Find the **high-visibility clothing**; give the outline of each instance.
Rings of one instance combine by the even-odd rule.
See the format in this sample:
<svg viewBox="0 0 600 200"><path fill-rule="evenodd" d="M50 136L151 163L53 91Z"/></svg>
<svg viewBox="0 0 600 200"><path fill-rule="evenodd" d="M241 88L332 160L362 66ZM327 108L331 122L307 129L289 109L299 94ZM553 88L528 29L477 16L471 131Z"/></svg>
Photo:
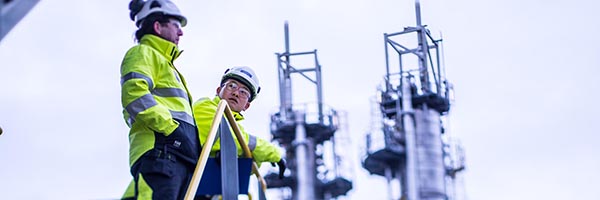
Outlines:
<svg viewBox="0 0 600 200"><path fill-rule="evenodd" d="M254 160L260 164L262 162L277 162L281 160L281 156L277 147L265 140L256 137L247 133L239 122L245 118L240 113L232 111L238 125L247 144L251 150ZM200 140L203 145L206 140L218 106L218 102L221 100L217 95L215 98L211 99L207 97L200 99L193 104L194 115L200 137ZM122 198L124 199L131 198L134 196L135 183L131 181ZM215 156L216 151L220 151L220 140L217 139L211 151L211 155ZM240 146L233 131L231 130L232 135L237 144L238 156L243 156L243 151Z"/></svg>
<svg viewBox="0 0 600 200"><path fill-rule="evenodd" d="M191 106L192 101L184 79L172 63L181 53L175 44L152 34L147 34L141 38L139 44L131 48L126 54L121 65L121 77L123 114L126 122L130 129L129 135L130 147L130 167L146 152L156 147L167 148L172 153L192 161L197 160L200 151L197 131L175 131L181 122L196 127Z"/></svg>
<svg viewBox="0 0 600 200"><path fill-rule="evenodd" d="M247 145L250 147L254 160L260 164L262 162L278 162L281 158L281 156L278 148L269 142L247 133L241 125L240 123L244 118L239 112L232 111L235 119ZM201 99L195 102L193 105L194 116L197 124L201 143L203 146L209 134L210 127L212 124L220 99L217 95L212 100L207 97ZM214 156L216 152L220 150L220 140L217 138L211 150L211 155ZM237 138L231 129L232 135L236 144L239 157L243 155L243 151L237 140Z"/></svg>

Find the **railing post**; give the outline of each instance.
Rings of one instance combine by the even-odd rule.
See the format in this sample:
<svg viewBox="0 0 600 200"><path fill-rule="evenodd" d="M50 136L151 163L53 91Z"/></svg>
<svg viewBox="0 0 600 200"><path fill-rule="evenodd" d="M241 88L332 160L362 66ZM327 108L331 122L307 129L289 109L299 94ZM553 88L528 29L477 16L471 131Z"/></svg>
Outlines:
<svg viewBox="0 0 600 200"><path fill-rule="evenodd" d="M223 117L220 124L220 140L221 146L220 150L221 158L221 178L222 182L221 188L223 200L236 200L239 193L239 181L237 153L237 149L230 130L229 128L229 124L225 118Z"/></svg>
<svg viewBox="0 0 600 200"><path fill-rule="evenodd" d="M258 200L266 200L266 197L265 190L259 189Z"/></svg>
<svg viewBox="0 0 600 200"><path fill-rule="evenodd" d="M186 200L190 200L194 199L200 180L202 176L211 150L218 133L221 137L221 155L222 175L222 189L223 199L237 199L239 192L239 181L237 153L237 148L234 141L229 127L231 127L235 134L239 144L240 144L244 153L247 158L252 158L252 154L243 137L240 129L235 122L235 119L225 100L221 100L218 105L205 144L202 149L195 169L186 192L184 199ZM260 191L264 194L267 188L266 183L262 176L259 173L257 164L253 160L252 165L252 170L261 184ZM231 187L232 184L237 185L237 187ZM227 122L233 122L231 124ZM264 199L264 196L260 199Z"/></svg>
<svg viewBox="0 0 600 200"><path fill-rule="evenodd" d="M220 123L222 119L224 112L225 108L227 108L227 101L221 101L218 105L211 126L209 133L201 152L193 174L187 189L184 199L187 200L193 200L196 194L199 183L204 171L208 158L216 137L217 131L217 127Z"/></svg>

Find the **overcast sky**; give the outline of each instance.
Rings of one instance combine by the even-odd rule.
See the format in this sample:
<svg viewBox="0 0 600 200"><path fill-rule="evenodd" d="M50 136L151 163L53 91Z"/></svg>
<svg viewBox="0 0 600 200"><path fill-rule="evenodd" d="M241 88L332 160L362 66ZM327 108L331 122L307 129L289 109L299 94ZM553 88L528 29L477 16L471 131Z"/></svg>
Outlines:
<svg viewBox="0 0 600 200"><path fill-rule="evenodd" d="M591 0L530 0L450 1L434 0L421 2L423 21L436 37L443 33L447 77L454 85L456 98L450 112L449 131L462 142L466 152L467 163L463 185L468 200L538 199L600 199L600 137L598 133L600 92L600 25L599 2ZM5 131L0 137L0 199L112 199L120 197L129 181L127 127L121 115L119 69L124 53L132 46L135 27L128 17L127 0L87 0L83 1L41 1L0 43L0 126ZM415 26L414 1L369 0L297 1L177 1L177 5L189 19L179 46L185 51L175 64L184 74L194 99L214 95L220 76L227 67L243 65L253 67L259 76L263 90L246 114L245 129L264 138L269 138L269 116L279 106L276 53L284 51L283 23L289 21L292 52L317 50L323 73L323 88L325 103L348 114L348 130L344 132L352 139L350 160L355 163L354 189L350 193L350 199L387 199L386 185L383 177L371 176L359 166L370 116L369 98L376 94L376 88L385 73L383 33L401 32L405 26ZM296 86L294 94L313 93L314 88Z"/></svg>

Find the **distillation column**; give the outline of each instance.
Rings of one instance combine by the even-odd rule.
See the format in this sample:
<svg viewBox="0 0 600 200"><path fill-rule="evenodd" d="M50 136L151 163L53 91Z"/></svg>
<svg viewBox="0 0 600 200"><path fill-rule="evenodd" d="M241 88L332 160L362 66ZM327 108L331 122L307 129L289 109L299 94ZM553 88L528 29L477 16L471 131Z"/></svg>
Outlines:
<svg viewBox="0 0 600 200"><path fill-rule="evenodd" d="M286 160L291 173L282 180L277 179L276 174L269 174L265 177L269 188L286 188L291 189L291 197L280 197L284 199L304 200L329 199L344 195L352 188L352 181L343 177L338 177L338 174L331 176L331 172L335 172L338 162L324 162L328 158L323 154L332 153L337 158L335 148L327 149L324 144L332 144L331 147L335 147L335 141L333 137L338 128L338 118L337 111L324 108L322 90L321 67L317 58L317 50L293 53L289 51L289 31L288 24L284 23L286 52L276 54L277 58L280 89L280 102L279 111L271 116L271 132L274 138L286 151ZM294 73L305 78L316 86L316 95L317 101L316 105L293 105L292 100L292 87L291 77ZM314 61L314 67L302 67L292 65L291 60L294 56L298 57L309 56L311 62Z"/></svg>
<svg viewBox="0 0 600 200"><path fill-rule="evenodd" d="M441 137L449 137L443 133L444 126L441 122L450 109L450 84L442 73L440 54L441 39L433 39L428 29L421 24L420 11L420 1L416 0L415 6L417 23L417 27L405 27L403 32L384 34L386 66L385 86L380 88L379 105L382 120L381 130L373 130L367 134L367 154L362 166L372 174L386 177L390 188L390 180L397 179L400 183L401 199L414 200L445 200L454 199L449 191L453 182L446 180L455 178L454 173L464 169L464 163L454 166L455 160L464 160L463 155L454 156L451 151L445 151L445 147L454 147L453 144L444 143ZM410 35L416 35L417 46L412 48L396 41L397 37L406 37ZM383 134L381 145L377 147L374 137ZM390 60L390 49L397 54L398 61ZM389 68L394 61L397 65L397 69ZM391 200L396 198L388 191Z"/></svg>

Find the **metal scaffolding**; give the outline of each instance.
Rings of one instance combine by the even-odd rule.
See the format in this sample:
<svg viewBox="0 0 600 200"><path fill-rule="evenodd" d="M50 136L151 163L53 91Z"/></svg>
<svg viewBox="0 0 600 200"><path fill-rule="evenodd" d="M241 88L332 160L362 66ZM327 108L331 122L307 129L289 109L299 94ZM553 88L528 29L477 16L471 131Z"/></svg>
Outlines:
<svg viewBox="0 0 600 200"><path fill-rule="evenodd" d="M289 29L286 21L284 28L285 34L285 52L276 54L277 58L280 90L280 106L279 111L271 116L271 131L274 140L277 140L286 151L286 157L291 173L282 180L278 179L276 174L270 174L265 177L268 183L269 188L286 188L291 189L291 195L281 198L299 200L332 199L346 194L353 187L350 179L337 173L342 161L335 149L336 138L339 134L335 134L340 125L340 116L337 111L327 107L323 104L321 69L317 56L317 50L294 53L290 52L289 43ZM291 76L295 74L300 75L316 85L316 104L294 105L292 101L292 81ZM302 68L292 65L291 58L296 58L309 56L314 62L314 67ZM328 153L334 155L328 157Z"/></svg>
<svg viewBox="0 0 600 200"><path fill-rule="evenodd" d="M456 172L464 170L464 153L449 150L460 148L447 139L443 139L449 137L442 122L450 109L450 102L451 84L446 80L441 61L441 39L434 39L427 28L421 24L420 11L420 1L415 2L417 26L413 27L406 27L403 32L384 34L386 66L385 84L380 89L377 103L380 110L381 123L381 130L375 130L367 135L367 153L362 166L372 174L383 176L388 180L388 192L391 199L426 200L442 200L455 199L450 189L453 185ZM390 188L390 181L397 181L400 185L398 197L391 193L397 188ZM401 39L417 40L416 46L411 46L397 41ZM378 142L373 139L379 139L385 142ZM397 68L392 68L393 64L397 64Z"/></svg>

